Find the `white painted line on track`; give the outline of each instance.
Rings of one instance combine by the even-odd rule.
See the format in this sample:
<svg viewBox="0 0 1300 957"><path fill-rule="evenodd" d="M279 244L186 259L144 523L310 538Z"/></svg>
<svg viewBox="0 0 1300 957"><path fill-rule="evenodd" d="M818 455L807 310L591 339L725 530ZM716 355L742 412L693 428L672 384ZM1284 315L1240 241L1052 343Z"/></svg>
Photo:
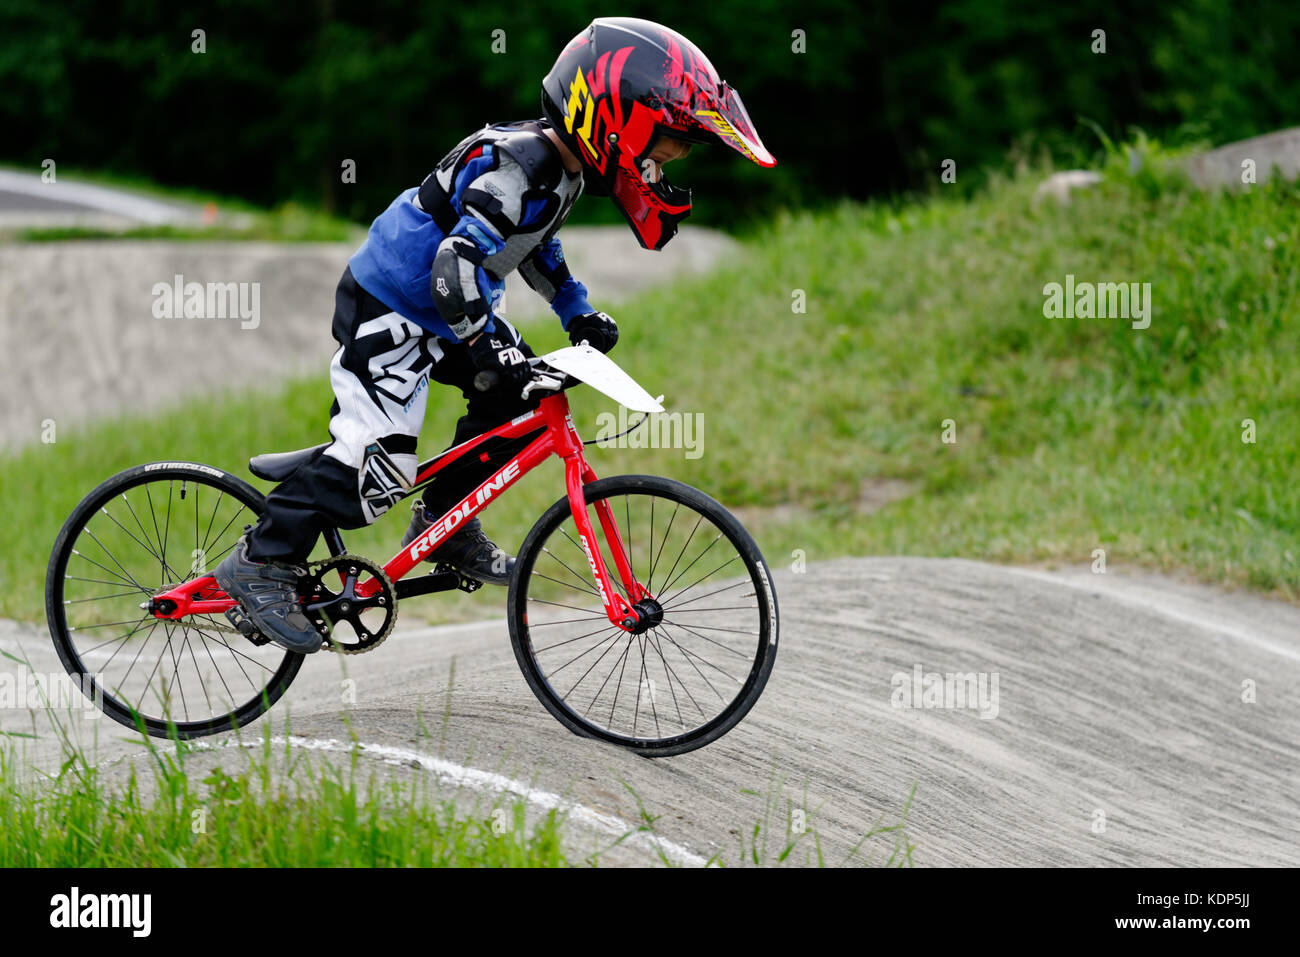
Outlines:
<svg viewBox="0 0 1300 957"><path fill-rule="evenodd" d="M616 838L635 830L635 826L617 816L606 814L567 800L552 792L537 789L508 776L461 765L445 759L404 748L359 742L355 747L386 762L399 765L416 765L435 774L446 784L469 787L475 790L511 793L544 810L556 810L564 813L577 822ZM708 861L685 847L658 835L638 831L624 843L646 847L659 852L675 863L689 867L704 867ZM354 746L336 739L312 739L291 735L270 737L271 744L284 744L309 750L342 753L350 752ZM210 750L220 747L262 747L264 740L252 742L231 741L215 745L197 742L197 749Z"/></svg>

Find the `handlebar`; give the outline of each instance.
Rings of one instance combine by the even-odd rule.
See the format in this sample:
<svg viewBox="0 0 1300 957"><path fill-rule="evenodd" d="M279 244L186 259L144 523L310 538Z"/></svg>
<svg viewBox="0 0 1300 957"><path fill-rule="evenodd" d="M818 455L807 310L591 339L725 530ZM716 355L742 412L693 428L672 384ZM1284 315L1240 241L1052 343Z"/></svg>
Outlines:
<svg viewBox="0 0 1300 957"><path fill-rule="evenodd" d="M533 391L562 391L579 383L579 380L547 365L541 357L532 357L527 360L533 374L531 379L525 384L521 392L521 398L527 399ZM499 373L491 370L482 370L476 373L473 382L474 388L480 392L488 392L497 388L500 381ZM579 344L586 345L588 341L584 340Z"/></svg>
<svg viewBox="0 0 1300 957"><path fill-rule="evenodd" d="M531 378L523 385L520 398L527 399L533 391L547 391L558 392L577 384L581 381L549 366L539 357L534 357L527 360L532 372ZM500 375L492 370L482 370L476 373L473 382L474 388L480 392L488 392L497 388L500 382Z"/></svg>

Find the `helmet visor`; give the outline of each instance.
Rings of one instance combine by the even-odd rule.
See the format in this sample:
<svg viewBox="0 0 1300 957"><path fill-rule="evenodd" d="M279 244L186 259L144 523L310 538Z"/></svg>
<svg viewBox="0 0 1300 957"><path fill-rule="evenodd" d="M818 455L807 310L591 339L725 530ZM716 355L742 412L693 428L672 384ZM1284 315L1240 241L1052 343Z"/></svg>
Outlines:
<svg viewBox="0 0 1300 957"><path fill-rule="evenodd" d="M724 82L705 107L694 109L694 117L701 126L720 140L758 165L768 168L776 166L776 160L764 146L737 91Z"/></svg>

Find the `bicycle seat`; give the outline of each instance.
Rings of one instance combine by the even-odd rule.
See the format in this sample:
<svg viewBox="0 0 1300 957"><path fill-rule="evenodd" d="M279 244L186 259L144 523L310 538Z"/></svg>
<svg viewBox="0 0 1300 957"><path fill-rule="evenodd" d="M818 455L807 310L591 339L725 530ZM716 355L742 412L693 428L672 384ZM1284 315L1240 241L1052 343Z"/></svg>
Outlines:
<svg viewBox="0 0 1300 957"><path fill-rule="evenodd" d="M249 470L255 476L271 481L279 482L285 480L300 466L305 463L331 443L322 443L321 445L290 452L261 454L249 459Z"/></svg>

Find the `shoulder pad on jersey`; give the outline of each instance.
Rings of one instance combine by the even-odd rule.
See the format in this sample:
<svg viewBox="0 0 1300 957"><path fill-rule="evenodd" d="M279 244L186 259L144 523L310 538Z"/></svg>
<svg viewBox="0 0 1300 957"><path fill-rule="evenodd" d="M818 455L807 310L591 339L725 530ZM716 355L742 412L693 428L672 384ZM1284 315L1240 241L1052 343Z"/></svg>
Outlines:
<svg viewBox="0 0 1300 957"><path fill-rule="evenodd" d="M534 130L520 130L511 133L497 141L494 146L514 159L525 172L531 185L553 189L561 180L564 174L563 165L555 148L543 134Z"/></svg>
<svg viewBox="0 0 1300 957"><path fill-rule="evenodd" d="M450 151L440 161L437 168L442 171L446 171L455 165L461 157L471 146L482 138L483 130L477 130L463 139Z"/></svg>

